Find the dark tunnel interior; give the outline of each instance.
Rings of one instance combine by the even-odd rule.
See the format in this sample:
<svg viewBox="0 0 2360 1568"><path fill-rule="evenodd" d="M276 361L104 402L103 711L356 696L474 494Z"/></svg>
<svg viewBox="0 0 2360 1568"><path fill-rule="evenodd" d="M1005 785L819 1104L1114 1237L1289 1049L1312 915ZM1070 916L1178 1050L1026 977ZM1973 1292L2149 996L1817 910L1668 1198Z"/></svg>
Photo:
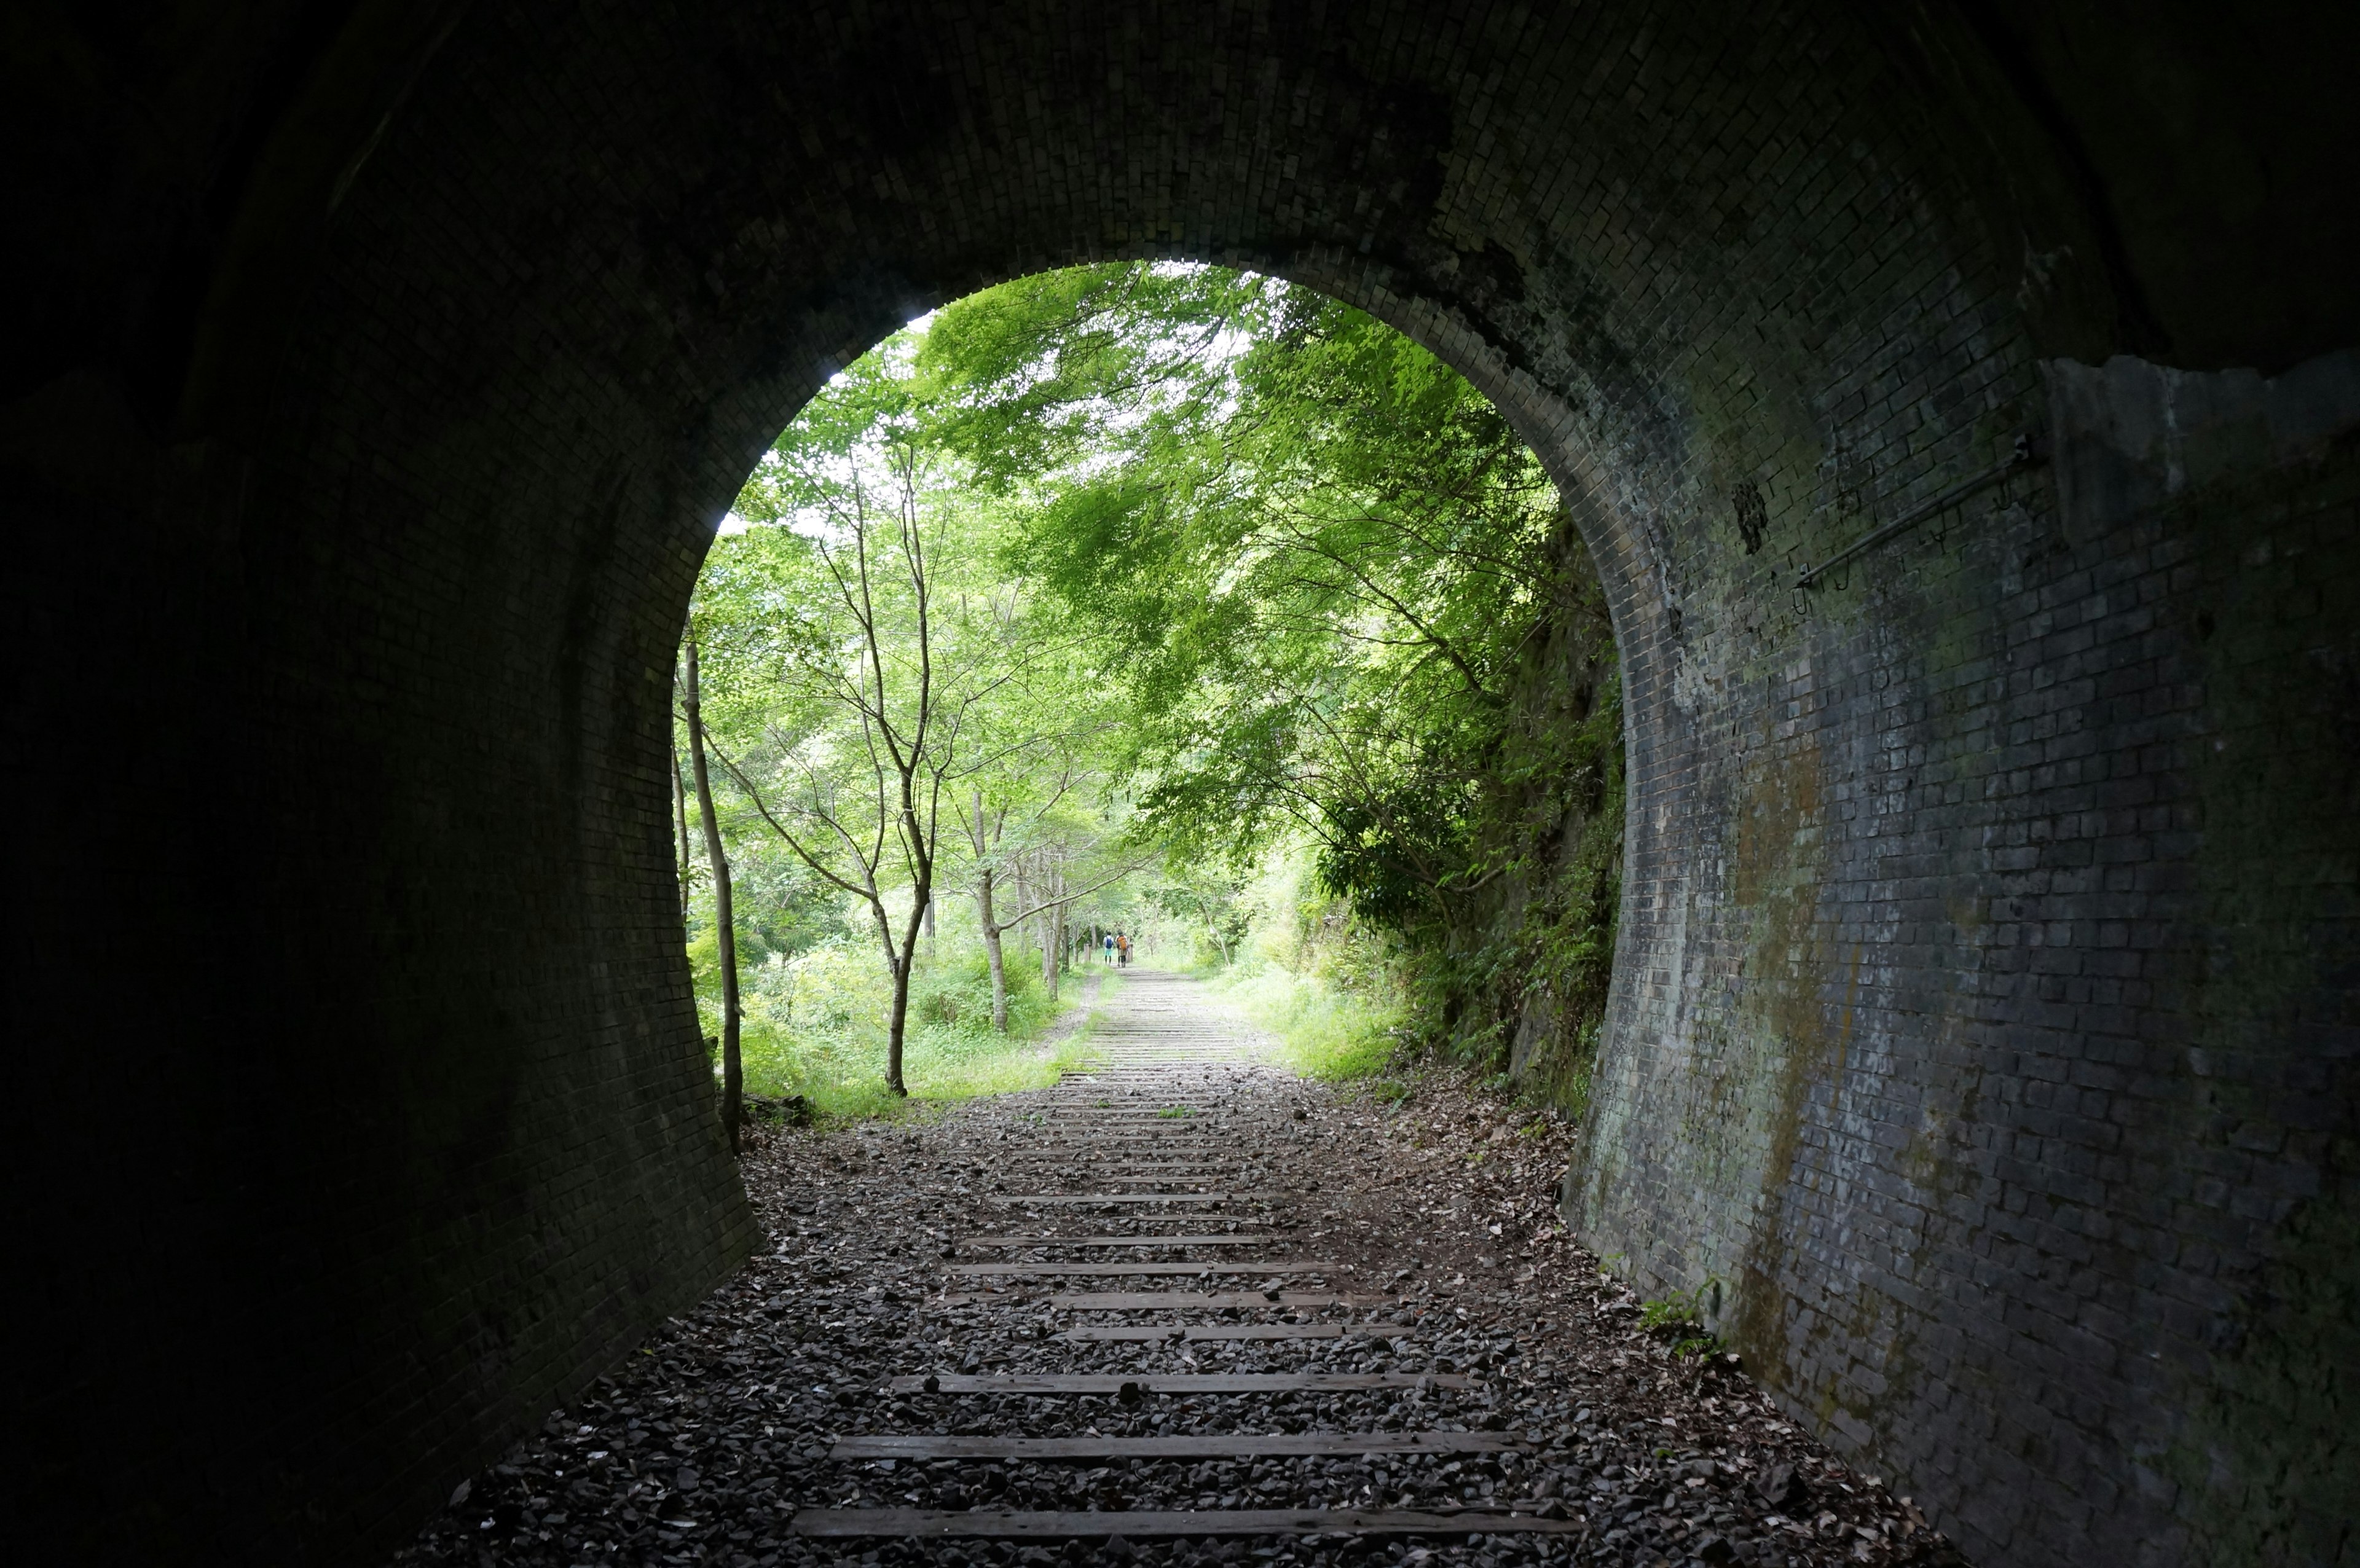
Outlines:
<svg viewBox="0 0 2360 1568"><path fill-rule="evenodd" d="M1506 411L1561 485L1608 593L1625 676L1631 815L1610 1024L1567 1219L1647 1280L1731 1282L1730 1342L1812 1432L1896 1476L1979 1564L2349 1563L2360 1495L2352 1309L2360 1297L2360 12L2323 5L1592 4L615 4L608 0L264 0L244 6L31 4L9 16L0 136L0 475L8 658L8 1158L17 1370L10 1532L27 1563L377 1562L468 1472L731 1272L757 1235L716 1118L679 937L664 755L672 651L706 541L759 452L823 381L912 314L993 281L1087 259L1182 257L1284 275L1368 310L1447 358ZM1987 477L1934 538L1909 532L1800 588L1846 542Z"/></svg>

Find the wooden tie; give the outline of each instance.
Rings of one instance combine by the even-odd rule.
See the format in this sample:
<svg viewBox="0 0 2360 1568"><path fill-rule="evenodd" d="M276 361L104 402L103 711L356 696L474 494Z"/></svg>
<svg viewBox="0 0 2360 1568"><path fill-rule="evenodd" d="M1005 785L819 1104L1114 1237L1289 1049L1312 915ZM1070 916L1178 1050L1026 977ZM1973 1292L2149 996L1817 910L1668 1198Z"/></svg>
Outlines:
<svg viewBox="0 0 2360 1568"><path fill-rule="evenodd" d="M1032 1539L1290 1535L1587 1533L1587 1521L1513 1511L1465 1509L1448 1511L1324 1509L1263 1510L1084 1510L1022 1512L975 1509L954 1511L914 1508L804 1509L794 1517L795 1532L811 1537L956 1537Z"/></svg>
<svg viewBox="0 0 2360 1568"><path fill-rule="evenodd" d="M1405 1324L1317 1319L1316 1313L1394 1307L1395 1297L1336 1289L1363 1271L1329 1260L1240 1261L1223 1252L1302 1244L1277 1211L1317 1192L1263 1188L1272 1156L1242 1148L1255 1057L1236 1041L1193 1042L1116 1027L1108 1040L1112 1060L1065 1079L1011 1121L1002 1171L1070 1190L1028 1193L978 1192L967 1201L1004 1208L1097 1208L1102 1230L1073 1236L963 1235L945 1249L940 1270L953 1284L926 1308L1039 1306L1059 1315L1115 1315L1117 1322L1071 1322L1049 1337L1056 1344L1140 1348L1114 1353L1133 1358L1193 1345L1268 1345L1274 1354L1306 1355L1324 1343L1416 1337ZM1155 1368L1089 1373L926 1370L923 1366L888 1382L896 1413L962 1432L848 1433L833 1441L831 1460L876 1465L1063 1462L1089 1466L1166 1461L1502 1454L1526 1446L1514 1432L1431 1429L1389 1418L1386 1430L1181 1431L1210 1399L1310 1397L1293 1412L1351 1410L1350 1400L1391 1393L1401 1399L1359 1418L1431 1411L1426 1395L1477 1392L1477 1381L1461 1372L1265 1370L1174 1372ZM999 1508L837 1507L801 1509L792 1528L809 1539L1108 1541L1116 1538L1566 1536L1592 1527L1560 1503L1517 1499L1470 1508L1126 1508L1118 1490L1099 1489L1100 1508L1051 1510ZM1014 1397L1027 1401L1105 1400L1133 1432L1099 1433L1078 1410L1063 1436L977 1432L970 1399ZM1094 1249L1184 1252L1182 1261L954 1260L956 1247L999 1252ZM1268 1288L1087 1290L1054 1285L1061 1279L1269 1277ZM1229 1204L1258 1210L1255 1231L1216 1233L1205 1210ZM1114 1227L1179 1224L1174 1234Z"/></svg>

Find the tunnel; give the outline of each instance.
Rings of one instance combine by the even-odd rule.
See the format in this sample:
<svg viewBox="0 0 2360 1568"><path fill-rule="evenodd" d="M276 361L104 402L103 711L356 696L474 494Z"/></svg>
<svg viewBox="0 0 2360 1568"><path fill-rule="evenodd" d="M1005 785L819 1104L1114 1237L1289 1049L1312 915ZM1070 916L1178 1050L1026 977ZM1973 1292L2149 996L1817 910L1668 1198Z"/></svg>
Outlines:
<svg viewBox="0 0 2360 1568"><path fill-rule="evenodd" d="M473 1470L728 1275L760 1239L718 1128L680 942L665 774L672 653L705 547L756 456L825 378L916 313L994 281L1087 259L1180 258L1280 274L1369 310L1447 358L1506 411L1558 482L1607 590L1624 668L1630 786L1624 909L1594 1102L1561 1209L1579 1236L1652 1288L1710 1290L1718 1327L1797 1421L1910 1494L1977 1564L2348 1563L2354 1551L2360 810L2360 300L2355 15L2326 5L2040 7L2013 0L1513 5L1473 0L612 4L612 0L289 0L236 7L25 5L10 23L0 445L9 645L13 1525L25 1563L375 1563Z"/></svg>

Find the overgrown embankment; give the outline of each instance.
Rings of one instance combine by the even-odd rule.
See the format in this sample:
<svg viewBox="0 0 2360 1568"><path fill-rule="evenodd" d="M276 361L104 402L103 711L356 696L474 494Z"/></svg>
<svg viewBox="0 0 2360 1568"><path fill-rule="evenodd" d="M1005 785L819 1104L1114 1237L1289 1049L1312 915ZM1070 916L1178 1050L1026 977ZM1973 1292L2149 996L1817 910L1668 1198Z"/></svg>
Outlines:
<svg viewBox="0 0 2360 1568"><path fill-rule="evenodd" d="M1414 950L1428 1040L1456 1057L1507 1073L1532 1094L1579 1116L1584 1111L1612 973L1623 858L1624 754L1619 662L1601 593L1585 551L1570 539L1559 542L1565 586L1560 608L1536 632L1511 691L1510 713L1479 784L1482 797L1467 918Z"/></svg>
<svg viewBox="0 0 2360 1568"><path fill-rule="evenodd" d="M1495 728L1470 759L1459 870L1437 899L1389 899L1369 868L1307 847L1276 859L1239 893L1247 936L1225 956L1199 948L1231 998L1282 1041L1297 1068L1323 1080L1383 1079L1424 1055L1509 1081L1530 1098L1582 1115L1611 977L1621 883L1624 776L1619 670L1611 629L1586 556L1569 537L1560 541L1560 601L1528 640Z"/></svg>

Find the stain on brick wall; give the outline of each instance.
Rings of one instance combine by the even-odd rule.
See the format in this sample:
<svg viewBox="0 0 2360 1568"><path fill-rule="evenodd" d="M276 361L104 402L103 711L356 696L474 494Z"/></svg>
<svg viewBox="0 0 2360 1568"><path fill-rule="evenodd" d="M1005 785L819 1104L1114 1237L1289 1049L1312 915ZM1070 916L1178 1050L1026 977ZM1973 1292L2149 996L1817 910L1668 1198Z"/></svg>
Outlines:
<svg viewBox="0 0 2360 1568"><path fill-rule="evenodd" d="M2355 1301L2349 1168L2360 1093L2350 1040L2353 892L2360 864L2349 712L2360 379L2341 354L2279 376L2176 373L2133 360L2047 365L2052 473L1997 485L1802 600L1792 652L1749 697L1762 727L1697 768L1732 802L1713 832L1688 825L1634 847L1631 905L1659 912L1630 925L1590 1155L1568 1186L1568 1214L1652 1284L1730 1283L1721 1325L1798 1414L1942 1504L1977 1551L1996 1561L2049 1561L2060 1529L2086 1532L2092 1560L2333 1562L2360 1500L2337 1410L2360 1365L2326 1319Z"/></svg>

